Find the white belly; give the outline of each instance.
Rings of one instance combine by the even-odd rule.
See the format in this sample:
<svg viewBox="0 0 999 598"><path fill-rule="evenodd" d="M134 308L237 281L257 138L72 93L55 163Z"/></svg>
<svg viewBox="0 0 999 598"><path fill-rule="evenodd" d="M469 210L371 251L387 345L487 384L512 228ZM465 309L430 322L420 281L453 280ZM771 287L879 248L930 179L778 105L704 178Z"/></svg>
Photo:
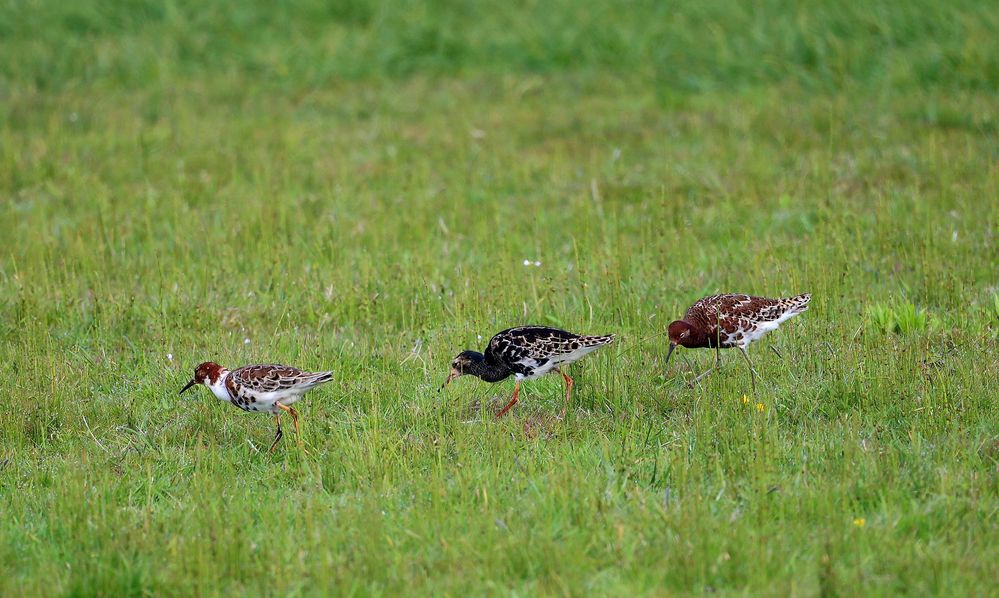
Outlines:
<svg viewBox="0 0 999 598"><path fill-rule="evenodd" d="M247 404L246 410L253 412L275 413L280 409L275 405L278 403L287 406L296 402L302 398L304 392L290 392L286 390L279 392L255 392L246 394L245 398L251 397L255 400ZM221 380L216 384L208 386L218 399L228 402L233 402L228 390Z"/></svg>
<svg viewBox="0 0 999 598"><path fill-rule="evenodd" d="M553 357L544 364L536 367L531 375L527 376L520 374L516 374L517 378L523 380L530 379L534 379L547 374L557 367L570 364L578 360L604 345L596 345L594 346L582 347L570 353Z"/></svg>
<svg viewBox="0 0 999 598"><path fill-rule="evenodd" d="M772 321L755 323L755 326L750 326L748 321L745 326L741 327L733 334L729 336L733 345L738 346L746 347L750 344L760 339L769 332L778 328L780 324L802 312L786 312L776 319ZM741 333L742 338L732 339L737 336Z"/></svg>
<svg viewBox="0 0 999 598"><path fill-rule="evenodd" d="M531 375L516 374L516 378L523 380L535 379L548 373L558 365L550 361L542 366L536 367Z"/></svg>
<svg viewBox="0 0 999 598"><path fill-rule="evenodd" d="M742 343L741 343L743 347L747 346L751 343L760 339L770 331L775 329L779 326L776 323L768 322L756 328L755 330L745 333Z"/></svg>
<svg viewBox="0 0 999 598"><path fill-rule="evenodd" d="M285 392L281 393L275 392L265 393L253 394L256 399L256 404L260 406L260 410L276 412L279 408L275 406L276 402L286 406L293 404L301 399L303 395L300 393L289 393Z"/></svg>

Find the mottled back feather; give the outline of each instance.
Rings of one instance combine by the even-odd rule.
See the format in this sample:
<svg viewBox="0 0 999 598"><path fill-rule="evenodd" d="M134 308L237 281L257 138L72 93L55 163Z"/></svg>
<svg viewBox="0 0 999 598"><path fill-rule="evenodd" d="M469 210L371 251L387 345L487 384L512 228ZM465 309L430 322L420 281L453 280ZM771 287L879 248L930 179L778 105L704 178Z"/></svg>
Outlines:
<svg viewBox="0 0 999 598"><path fill-rule="evenodd" d="M722 347L729 347L747 344L767 331L775 328L781 321L807 310L811 295L807 293L793 297L776 299L739 294L724 294L705 297L694 303L687 311L683 319L694 326L711 347L718 343Z"/></svg>
<svg viewBox="0 0 999 598"><path fill-rule="evenodd" d="M305 372L293 367L275 364L253 365L239 368L229 373L229 380L236 385L257 392L273 392L295 388L301 388L303 391L331 380L333 372Z"/></svg>
<svg viewBox="0 0 999 598"><path fill-rule="evenodd" d="M519 375L528 376L543 368L551 362L557 363L587 347L597 347L608 344L613 341L614 335L596 336L578 335L564 330L543 326L522 326L501 331L492 337L484 354L485 360L492 365L504 365Z"/></svg>

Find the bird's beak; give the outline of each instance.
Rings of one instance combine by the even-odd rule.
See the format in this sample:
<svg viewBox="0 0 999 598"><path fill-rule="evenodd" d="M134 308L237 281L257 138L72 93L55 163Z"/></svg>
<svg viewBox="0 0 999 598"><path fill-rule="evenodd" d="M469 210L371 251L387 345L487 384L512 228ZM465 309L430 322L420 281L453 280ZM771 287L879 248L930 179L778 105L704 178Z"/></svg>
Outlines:
<svg viewBox="0 0 999 598"><path fill-rule="evenodd" d="M446 380L439 389L439 393L441 391L450 383L455 379L461 376L461 373L456 369L452 368L451 372Z"/></svg>
<svg viewBox="0 0 999 598"><path fill-rule="evenodd" d="M670 358L672 353L675 349L677 345L675 344L677 343L670 343L669 348L666 359L664 365L664 366L669 363L668 362Z"/></svg>
<svg viewBox="0 0 999 598"><path fill-rule="evenodd" d="M181 390L178 394L182 394L187 390L193 386L197 384L197 381L192 379L192 380L187 383Z"/></svg>

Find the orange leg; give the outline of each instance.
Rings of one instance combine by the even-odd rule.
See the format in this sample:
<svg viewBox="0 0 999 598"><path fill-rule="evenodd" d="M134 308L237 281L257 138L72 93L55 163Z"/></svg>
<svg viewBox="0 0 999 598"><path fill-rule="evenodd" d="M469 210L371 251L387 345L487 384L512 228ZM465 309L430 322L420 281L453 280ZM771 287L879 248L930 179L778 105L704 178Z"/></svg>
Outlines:
<svg viewBox="0 0 999 598"><path fill-rule="evenodd" d="M274 440L268 452L273 453L277 445L282 438L283 437L283 433L280 422L280 413L275 414L275 419L277 426L277 428Z"/></svg>
<svg viewBox="0 0 999 598"><path fill-rule="evenodd" d="M574 385L574 380L559 369L558 372L563 376L566 386L565 402L561 411L558 419L563 419L566 413L572 389Z"/></svg>
<svg viewBox="0 0 999 598"><path fill-rule="evenodd" d="M496 416L497 418L501 418L507 411L517 403L518 399L519 390L520 384L520 380L518 379L515 384L515 387L512 399Z"/></svg>
<svg viewBox="0 0 999 598"><path fill-rule="evenodd" d="M279 403L275 403L279 408L287 412L291 415L296 433L296 436L299 447L302 445L298 420L298 414L296 410L290 407L283 405Z"/></svg>

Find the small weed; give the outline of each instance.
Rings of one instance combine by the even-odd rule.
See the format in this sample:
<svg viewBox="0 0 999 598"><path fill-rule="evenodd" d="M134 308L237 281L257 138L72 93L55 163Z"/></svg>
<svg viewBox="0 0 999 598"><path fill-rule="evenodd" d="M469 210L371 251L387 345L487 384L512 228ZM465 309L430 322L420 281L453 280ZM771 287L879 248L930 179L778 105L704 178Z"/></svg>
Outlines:
<svg viewBox="0 0 999 598"><path fill-rule="evenodd" d="M883 334L895 331L896 317L894 310L888 305L879 303L869 307L867 311L867 319L869 327Z"/></svg>
<svg viewBox="0 0 999 598"><path fill-rule="evenodd" d="M867 314L867 322L869 328L883 334L894 333L902 335L923 334L939 326L939 322L925 310L910 302L904 301L899 301L892 304L878 303L868 307Z"/></svg>
<svg viewBox="0 0 999 598"><path fill-rule="evenodd" d="M931 327L932 321L928 313L909 302L897 304L895 311L896 321L896 330L903 335L907 335L927 332Z"/></svg>

